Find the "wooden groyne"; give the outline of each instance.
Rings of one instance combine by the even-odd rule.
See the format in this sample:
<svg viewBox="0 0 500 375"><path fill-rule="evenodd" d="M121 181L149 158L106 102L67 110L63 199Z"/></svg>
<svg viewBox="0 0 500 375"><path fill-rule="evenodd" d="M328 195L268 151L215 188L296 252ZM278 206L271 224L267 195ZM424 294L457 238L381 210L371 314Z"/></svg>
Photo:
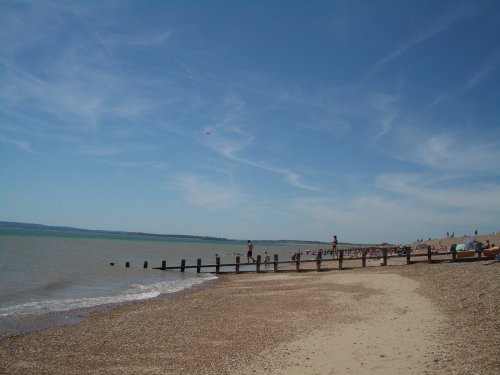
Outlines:
<svg viewBox="0 0 500 375"><path fill-rule="evenodd" d="M191 269L196 269L196 273L201 273L203 269L211 269L207 272L219 274L223 273L262 272L274 272L293 271L293 265L295 265L295 272L305 271L300 266L305 263L316 263L316 272L325 271L335 269L341 270L346 269L343 262L361 260L361 268L367 267L367 260L373 260L380 261L380 266L388 266L389 260L393 258L402 259L406 258L406 266L417 262L414 258L428 258L422 262L432 263L445 262L476 261L486 259L483 255L483 250L456 252L439 252L433 251L429 245L426 253L413 253L409 247L405 247L403 253L395 255L389 253L388 249L381 249L381 254L377 255L370 255L368 249L362 251L360 256L346 258L345 255L349 250L339 250L337 258L323 258L321 252L317 254L315 259L301 259L301 254L297 254L296 260L292 260L279 261L278 254L274 254L273 261L263 263L261 255L257 256L256 262L248 263L241 263L240 255L236 257L235 263L221 263L221 258L217 256L215 264L202 264L202 258L197 259L196 265L187 265L184 258L179 266L167 266L167 261L162 261L161 267L151 267L151 269L162 270L178 270L181 272ZM324 267L329 263L338 263L332 268ZM148 269L148 262L144 261L143 267ZM287 265L286 269L279 269L279 265ZM244 265L246 269L256 267L252 270L241 270ZM125 266L130 268L130 262L126 262ZM235 270L233 271L227 271L227 268ZM349 266L348 269L357 268ZM116 263L110 263L111 266ZM222 271L223 267L226 271Z"/></svg>

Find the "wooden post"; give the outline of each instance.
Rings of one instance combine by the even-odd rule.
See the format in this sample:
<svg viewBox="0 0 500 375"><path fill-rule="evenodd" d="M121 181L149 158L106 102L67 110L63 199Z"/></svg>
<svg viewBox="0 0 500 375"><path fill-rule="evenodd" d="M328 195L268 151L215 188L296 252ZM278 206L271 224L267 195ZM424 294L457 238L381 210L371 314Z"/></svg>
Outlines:
<svg viewBox="0 0 500 375"><path fill-rule="evenodd" d="M277 272L278 270L278 254L274 254L274 272Z"/></svg>
<svg viewBox="0 0 500 375"><path fill-rule="evenodd" d="M236 259L235 271L236 273L240 273L240 256L237 256Z"/></svg>
<svg viewBox="0 0 500 375"><path fill-rule="evenodd" d="M362 255L362 267L366 267L366 263L367 251L365 250L363 250Z"/></svg>
<svg viewBox="0 0 500 375"><path fill-rule="evenodd" d="M432 263L432 250L430 245L427 246L427 251L428 263Z"/></svg>
<svg viewBox="0 0 500 375"><path fill-rule="evenodd" d="M186 261L187 260L183 259L181 261L181 266L180 270L181 272L185 272L185 267Z"/></svg>
<svg viewBox="0 0 500 375"><path fill-rule="evenodd" d="M216 257L216 274L219 274L220 272L220 257Z"/></svg>
<svg viewBox="0 0 500 375"><path fill-rule="evenodd" d="M129 268L130 266L130 262L127 261L125 265L126 268Z"/></svg>
<svg viewBox="0 0 500 375"><path fill-rule="evenodd" d="M166 261L162 261L162 268L165 269L166 267Z"/></svg>
<svg viewBox="0 0 500 375"><path fill-rule="evenodd" d="M317 272L320 272L321 269L322 255L321 251L318 251L318 253L316 259L317 268Z"/></svg>
<svg viewBox="0 0 500 375"><path fill-rule="evenodd" d="M199 258L197 260L197 273L201 273L201 268L202 260L203 259Z"/></svg>
<svg viewBox="0 0 500 375"><path fill-rule="evenodd" d="M342 270L344 254L344 250L339 250L339 270Z"/></svg>
<svg viewBox="0 0 500 375"><path fill-rule="evenodd" d="M387 259L388 251L387 249L384 249L382 250L383 254L383 261L382 266L387 266L387 262L388 258Z"/></svg>
<svg viewBox="0 0 500 375"><path fill-rule="evenodd" d="M257 255L256 270L257 273L261 272L260 271L261 259L261 255Z"/></svg>
<svg viewBox="0 0 500 375"><path fill-rule="evenodd" d="M300 253L298 253L296 259L296 271L299 272L300 272Z"/></svg>
<svg viewBox="0 0 500 375"><path fill-rule="evenodd" d="M148 262L146 261L145 260L143 268L148 268Z"/></svg>
<svg viewBox="0 0 500 375"><path fill-rule="evenodd" d="M407 246L405 247L407 260L407 265L410 265L411 263L411 247L409 246Z"/></svg>

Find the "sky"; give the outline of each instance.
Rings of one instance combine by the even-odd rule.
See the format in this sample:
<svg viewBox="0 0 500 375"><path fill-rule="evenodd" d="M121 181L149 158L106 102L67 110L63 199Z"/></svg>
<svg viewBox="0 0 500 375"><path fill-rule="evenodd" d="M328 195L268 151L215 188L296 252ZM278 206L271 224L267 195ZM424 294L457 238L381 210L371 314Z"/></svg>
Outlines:
<svg viewBox="0 0 500 375"><path fill-rule="evenodd" d="M500 230L500 1L398 1L193 1L0 1L0 220L112 230L138 231L166 234L204 235L236 239L269 240L289 239L330 241L335 233L341 242L370 243L382 242L409 243L417 239L439 238L453 232L456 236Z"/></svg>

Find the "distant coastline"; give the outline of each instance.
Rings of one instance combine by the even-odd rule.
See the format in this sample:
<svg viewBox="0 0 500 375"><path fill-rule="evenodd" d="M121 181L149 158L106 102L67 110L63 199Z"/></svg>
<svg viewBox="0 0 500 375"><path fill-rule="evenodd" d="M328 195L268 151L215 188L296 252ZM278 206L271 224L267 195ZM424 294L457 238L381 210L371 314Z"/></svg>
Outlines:
<svg viewBox="0 0 500 375"><path fill-rule="evenodd" d="M202 240L213 241L247 241L242 239L231 239L218 237L193 235L175 234L160 234L141 232L115 231L109 230L103 230L87 229L64 226L54 226L32 223L25 223L5 221L0 221L0 228L9 229L26 229L46 231L53 231L73 233L83 233L105 235L135 236L159 238L176 238ZM317 244L330 245L330 243L318 241L296 240L254 240L253 243L270 243L285 244L289 243L306 245L311 244Z"/></svg>
<svg viewBox="0 0 500 375"><path fill-rule="evenodd" d="M141 232L116 231L108 230L103 230L87 229L63 226L50 226L41 224L0 221L0 228L21 229L29 229L47 231L72 232L75 233L91 233L105 235L115 235L138 236L169 238L180 238L206 240L225 241L230 241L229 239L216 237L206 236L187 235L177 234L157 234Z"/></svg>

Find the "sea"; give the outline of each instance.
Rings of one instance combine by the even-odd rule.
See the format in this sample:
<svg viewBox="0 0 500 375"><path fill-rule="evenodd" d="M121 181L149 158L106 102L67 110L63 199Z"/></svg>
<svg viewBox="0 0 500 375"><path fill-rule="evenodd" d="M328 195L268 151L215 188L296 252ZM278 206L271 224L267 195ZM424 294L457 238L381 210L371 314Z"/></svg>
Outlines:
<svg viewBox="0 0 500 375"><path fill-rule="evenodd" d="M107 233L15 228L0 228L0 337L6 337L50 326L75 323L87 317L93 311L153 298L168 298L176 293L217 279L214 268L202 269L202 273L197 274L195 269L165 271L156 269L165 261L167 266L179 266L184 258L187 266L195 266L198 258L202 258L202 264L215 264L215 258L219 255L222 264L235 263L236 256L240 255L242 263L246 262L247 241L167 237ZM313 245L273 242L256 242L253 256L261 255L263 260L265 251L272 257L277 253L280 261L287 260L295 251L304 251ZM256 270L254 265L242 265L241 272ZM233 267L222 267L221 271L234 271Z"/></svg>

